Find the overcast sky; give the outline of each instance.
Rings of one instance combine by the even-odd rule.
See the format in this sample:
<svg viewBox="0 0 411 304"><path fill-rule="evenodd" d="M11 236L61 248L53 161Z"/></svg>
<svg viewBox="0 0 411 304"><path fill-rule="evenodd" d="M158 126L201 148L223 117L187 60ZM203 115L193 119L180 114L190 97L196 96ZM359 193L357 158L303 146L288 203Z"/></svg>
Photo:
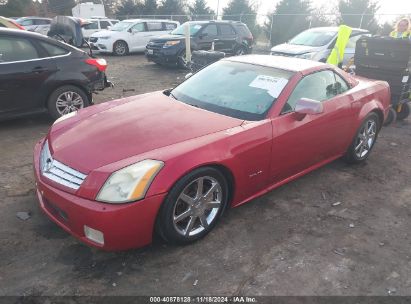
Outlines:
<svg viewBox="0 0 411 304"><path fill-rule="evenodd" d="M398 18L398 16L390 15L388 14L398 14L396 15L406 14L411 15L411 0L380 0L376 1L380 4L379 14L384 14L384 16L380 16L382 23L386 21L392 20ZM258 14L266 14L274 10L275 6L280 0L250 0L258 4L259 8ZM331 10L337 6L338 0L312 0L313 5L317 8L321 8L327 12L331 12ZM206 0L211 8L216 11L217 7L218 0ZM222 9L230 0L220 0L220 13Z"/></svg>

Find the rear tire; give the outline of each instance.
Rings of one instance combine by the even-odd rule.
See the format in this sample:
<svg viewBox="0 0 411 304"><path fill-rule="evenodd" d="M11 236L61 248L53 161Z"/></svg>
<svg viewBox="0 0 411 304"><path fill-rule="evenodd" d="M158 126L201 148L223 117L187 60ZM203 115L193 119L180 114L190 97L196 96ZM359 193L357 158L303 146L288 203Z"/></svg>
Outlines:
<svg viewBox="0 0 411 304"><path fill-rule="evenodd" d="M410 106L408 102L405 103L401 105L401 111L396 113L397 115L397 120L403 120L407 118L409 116L410 112Z"/></svg>
<svg viewBox="0 0 411 304"><path fill-rule="evenodd" d="M247 53L247 51L245 47L244 46L240 46L236 49L235 54L236 56L240 56L248 54Z"/></svg>
<svg viewBox="0 0 411 304"><path fill-rule="evenodd" d="M188 244L196 241L202 238L214 228L227 206L228 202L228 184L223 174L217 169L210 167L204 167L195 170L180 179L173 187L169 193L160 209L156 224L156 232L166 241L173 244ZM199 187L200 183L203 186Z"/></svg>
<svg viewBox="0 0 411 304"><path fill-rule="evenodd" d="M116 42L115 42L113 46L113 54L117 56L125 56L129 54L129 48L126 42L121 40Z"/></svg>
<svg viewBox="0 0 411 304"><path fill-rule="evenodd" d="M349 148L344 157L344 158L348 163L357 164L365 161L369 156L374 146L377 139L380 128L380 119L376 113L372 112L366 116L362 123L353 140Z"/></svg>
<svg viewBox="0 0 411 304"><path fill-rule="evenodd" d="M53 119L57 119L62 116L90 105L90 101L88 96L83 90L75 86L70 85L66 85L56 89L50 96L47 104L48 110Z"/></svg>

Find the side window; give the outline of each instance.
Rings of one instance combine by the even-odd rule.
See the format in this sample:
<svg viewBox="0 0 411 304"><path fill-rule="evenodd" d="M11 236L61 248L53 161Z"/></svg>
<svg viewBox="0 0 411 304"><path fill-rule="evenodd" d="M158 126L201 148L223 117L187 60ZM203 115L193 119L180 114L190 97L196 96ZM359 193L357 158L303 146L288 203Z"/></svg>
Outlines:
<svg viewBox="0 0 411 304"><path fill-rule="evenodd" d="M100 28L102 29L106 29L110 26L112 25L107 21L100 21Z"/></svg>
<svg viewBox="0 0 411 304"><path fill-rule="evenodd" d="M164 24L164 30L169 31L171 31L177 28L177 24L173 23L170 23L166 22Z"/></svg>
<svg viewBox="0 0 411 304"><path fill-rule="evenodd" d="M48 43L43 41L39 41L39 43L47 52L51 57L54 56L64 55L69 53L68 51L64 49L54 45Z"/></svg>
<svg viewBox="0 0 411 304"><path fill-rule="evenodd" d="M99 29L98 27L98 23L97 21L93 21L93 22L84 26L84 29L88 30L92 30Z"/></svg>
<svg viewBox="0 0 411 304"><path fill-rule="evenodd" d="M35 22L36 25L46 25L51 23L47 20L43 19L36 19Z"/></svg>
<svg viewBox="0 0 411 304"><path fill-rule="evenodd" d="M146 22L148 31L162 31L162 23L160 22Z"/></svg>
<svg viewBox="0 0 411 304"><path fill-rule="evenodd" d="M208 25L203 29L202 34L206 34L211 37L217 36L218 32L217 31L217 25L213 24L209 24L211 25Z"/></svg>
<svg viewBox="0 0 411 304"><path fill-rule="evenodd" d="M232 36L236 34L234 30L230 25L226 24L221 24L220 26L219 24L221 35L224 36Z"/></svg>
<svg viewBox="0 0 411 304"><path fill-rule="evenodd" d="M1 47L0 52L0 62L9 62L30 60L39 58L39 54L31 42L25 39L9 37L0 37L0 43Z"/></svg>
<svg viewBox="0 0 411 304"><path fill-rule="evenodd" d="M334 96L336 96L344 93L350 89L350 88L346 81L339 75L335 73L334 72L335 79L335 83L333 88L332 88Z"/></svg>
<svg viewBox="0 0 411 304"><path fill-rule="evenodd" d="M135 24L134 26L132 26L131 30L134 32L142 32L146 31L145 28L145 24L143 23L139 23Z"/></svg>
<svg viewBox="0 0 411 304"><path fill-rule="evenodd" d="M319 101L323 101L331 98L335 96L334 91L333 93L332 89L335 85L335 72L328 70L314 73L306 76L299 82L290 96L287 102L282 111L282 114L290 112L294 110L296 104L300 99L305 98L311 99Z"/></svg>
<svg viewBox="0 0 411 304"><path fill-rule="evenodd" d="M29 26L33 25L33 20L31 19L25 19L27 20L23 20L20 24L20 25L25 26Z"/></svg>

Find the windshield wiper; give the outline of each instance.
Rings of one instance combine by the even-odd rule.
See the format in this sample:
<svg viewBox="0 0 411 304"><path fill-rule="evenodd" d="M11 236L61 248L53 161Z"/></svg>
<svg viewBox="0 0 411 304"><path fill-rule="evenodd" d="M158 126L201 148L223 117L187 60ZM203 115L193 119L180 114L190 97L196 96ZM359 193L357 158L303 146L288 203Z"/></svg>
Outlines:
<svg viewBox="0 0 411 304"><path fill-rule="evenodd" d="M170 96L176 100L178 100L176 96L171 92L170 91L169 96Z"/></svg>

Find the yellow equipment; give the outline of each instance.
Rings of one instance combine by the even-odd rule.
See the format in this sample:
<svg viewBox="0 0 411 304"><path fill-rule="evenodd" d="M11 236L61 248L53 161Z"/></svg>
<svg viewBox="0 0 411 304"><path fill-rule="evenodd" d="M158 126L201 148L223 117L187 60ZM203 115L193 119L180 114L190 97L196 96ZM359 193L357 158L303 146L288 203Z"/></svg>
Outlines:
<svg viewBox="0 0 411 304"><path fill-rule="evenodd" d="M350 37L352 30L353 29L345 25L341 25L339 28L337 39L334 47L330 55L327 60L327 63L337 66L343 61L344 57L345 49Z"/></svg>

